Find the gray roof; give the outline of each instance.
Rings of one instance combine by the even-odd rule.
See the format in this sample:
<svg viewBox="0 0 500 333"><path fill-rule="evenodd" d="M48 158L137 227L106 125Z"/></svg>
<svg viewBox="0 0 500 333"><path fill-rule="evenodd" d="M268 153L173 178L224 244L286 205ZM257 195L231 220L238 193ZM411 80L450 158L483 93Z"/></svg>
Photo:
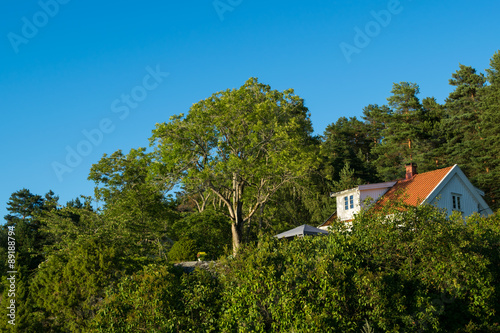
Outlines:
<svg viewBox="0 0 500 333"><path fill-rule="evenodd" d="M281 238L285 238L294 237L296 236L301 237L305 235L313 235L324 234L328 234L328 231L316 228L312 226L304 224L304 225L295 228L290 230L286 231L274 236L274 237Z"/></svg>

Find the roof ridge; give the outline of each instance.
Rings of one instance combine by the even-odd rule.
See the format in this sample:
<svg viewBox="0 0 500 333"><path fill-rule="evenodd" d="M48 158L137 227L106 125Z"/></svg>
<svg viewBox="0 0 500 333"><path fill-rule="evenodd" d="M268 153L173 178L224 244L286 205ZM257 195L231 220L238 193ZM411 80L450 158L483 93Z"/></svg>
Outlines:
<svg viewBox="0 0 500 333"><path fill-rule="evenodd" d="M408 179L404 178L402 178L395 180L395 181L399 183L400 182L413 180L416 176L419 176L428 174L438 172L443 172L443 170L450 169L450 170L457 164L443 168L432 170L421 173L416 173L413 177Z"/></svg>
<svg viewBox="0 0 500 333"><path fill-rule="evenodd" d="M407 179L401 179L397 180L395 185L388 190L380 199L378 204L383 204L389 200L401 199L406 203L412 205L418 205L425 201L432 192L456 165L451 166L422 173L416 174L411 178Z"/></svg>

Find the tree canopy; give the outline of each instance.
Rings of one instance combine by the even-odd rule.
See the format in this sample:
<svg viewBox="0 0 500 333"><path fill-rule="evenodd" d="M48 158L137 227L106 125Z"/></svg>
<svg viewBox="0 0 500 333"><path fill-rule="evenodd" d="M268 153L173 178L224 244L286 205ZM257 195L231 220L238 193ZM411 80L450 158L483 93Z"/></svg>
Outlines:
<svg viewBox="0 0 500 333"><path fill-rule="evenodd" d="M310 116L303 100L290 89L282 92L274 90L252 78L239 88L219 92L193 105L186 116L182 115L173 116L168 123L157 124L150 142L154 145L157 162L152 169L159 179L171 184L180 184L186 192L203 193L210 192L222 201L232 222L233 251L236 252L241 240L244 224L285 184L306 176L311 166L315 165L315 159Z"/></svg>

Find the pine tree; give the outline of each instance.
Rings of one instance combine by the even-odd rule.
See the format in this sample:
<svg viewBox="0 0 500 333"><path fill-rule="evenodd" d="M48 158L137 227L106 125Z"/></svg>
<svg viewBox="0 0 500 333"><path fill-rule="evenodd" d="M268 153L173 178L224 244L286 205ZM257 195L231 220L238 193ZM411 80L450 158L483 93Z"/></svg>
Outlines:
<svg viewBox="0 0 500 333"><path fill-rule="evenodd" d="M14 326L5 321L0 324L0 330L7 332L43 332L42 328L38 326L39 322L36 318L33 303L34 296L29 292L32 276L45 257L44 246L48 244L46 236L41 231L43 224L39 216L45 211L56 210L58 203L58 197L50 190L44 197L33 194L25 188L12 194L6 207L10 214L4 217L8 222L0 228L0 260L2 264L2 287L3 295L0 305L0 313L2 318L7 318L6 310L11 299L15 300L16 308ZM3 266L8 262L8 252L3 250L11 247L15 250L15 268ZM11 291L9 278L15 280L15 290Z"/></svg>
<svg viewBox="0 0 500 333"><path fill-rule="evenodd" d="M424 171L428 171L441 168L450 164L445 158L443 147L446 141L441 128L444 111L444 106L439 104L434 97L427 97L422 100L423 116L421 126L422 146L419 153L419 170Z"/></svg>
<svg viewBox="0 0 500 333"><path fill-rule="evenodd" d="M424 153L429 149L428 138L424 131L426 124L427 113L417 96L419 93L419 87L416 83L402 82L393 84L392 96L387 99L390 106L378 109L365 110L365 117L370 116L376 116L379 118L378 123L382 123L380 134L381 139L380 144L375 145L373 152L377 157L376 164L379 175L383 180L391 180L399 178L403 176L405 170L404 165L411 162L415 162L419 164L426 161Z"/></svg>
<svg viewBox="0 0 500 333"><path fill-rule="evenodd" d="M347 163L353 168L355 176L360 178L367 182L378 180L372 171L371 165L372 161L371 148L372 144L370 134L370 127L366 124L355 117L348 118L342 117L335 123L329 125L325 130L321 147L321 154L325 164L325 172L327 169L332 181L339 181L341 171Z"/></svg>
<svg viewBox="0 0 500 333"><path fill-rule="evenodd" d="M451 92L445 103L445 116L443 120L442 129L446 136L445 153L450 164L459 164L464 171L470 177L474 177L479 171L478 158L481 153L480 148L477 144L479 137L479 126L480 108L479 93L484 86L486 81L483 74L477 74L474 68L460 64L458 70L452 74L452 79L449 80L449 84L455 87L455 91Z"/></svg>
<svg viewBox="0 0 500 333"><path fill-rule="evenodd" d="M482 189L486 192L486 198L493 210L498 209L500 205L500 148L499 144L500 140L500 51L496 51L490 62L490 68L486 70L489 85L480 90L480 106L481 112L479 116L478 127L479 140L476 139L476 145L479 149L478 166L478 171L473 180Z"/></svg>

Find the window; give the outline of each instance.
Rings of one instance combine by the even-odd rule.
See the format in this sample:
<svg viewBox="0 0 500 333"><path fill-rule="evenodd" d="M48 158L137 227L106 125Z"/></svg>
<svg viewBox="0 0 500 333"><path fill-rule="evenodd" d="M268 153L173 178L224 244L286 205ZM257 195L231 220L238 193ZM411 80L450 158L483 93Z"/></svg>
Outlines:
<svg viewBox="0 0 500 333"><path fill-rule="evenodd" d="M353 209L354 208L354 204L353 195L351 195L350 198L350 208Z"/></svg>
<svg viewBox="0 0 500 333"><path fill-rule="evenodd" d="M345 208L345 210L348 210L349 209L348 202L348 198L346 195L344 198Z"/></svg>
<svg viewBox="0 0 500 333"><path fill-rule="evenodd" d="M452 204L453 210L457 210L461 211L461 195L459 194L452 194Z"/></svg>

